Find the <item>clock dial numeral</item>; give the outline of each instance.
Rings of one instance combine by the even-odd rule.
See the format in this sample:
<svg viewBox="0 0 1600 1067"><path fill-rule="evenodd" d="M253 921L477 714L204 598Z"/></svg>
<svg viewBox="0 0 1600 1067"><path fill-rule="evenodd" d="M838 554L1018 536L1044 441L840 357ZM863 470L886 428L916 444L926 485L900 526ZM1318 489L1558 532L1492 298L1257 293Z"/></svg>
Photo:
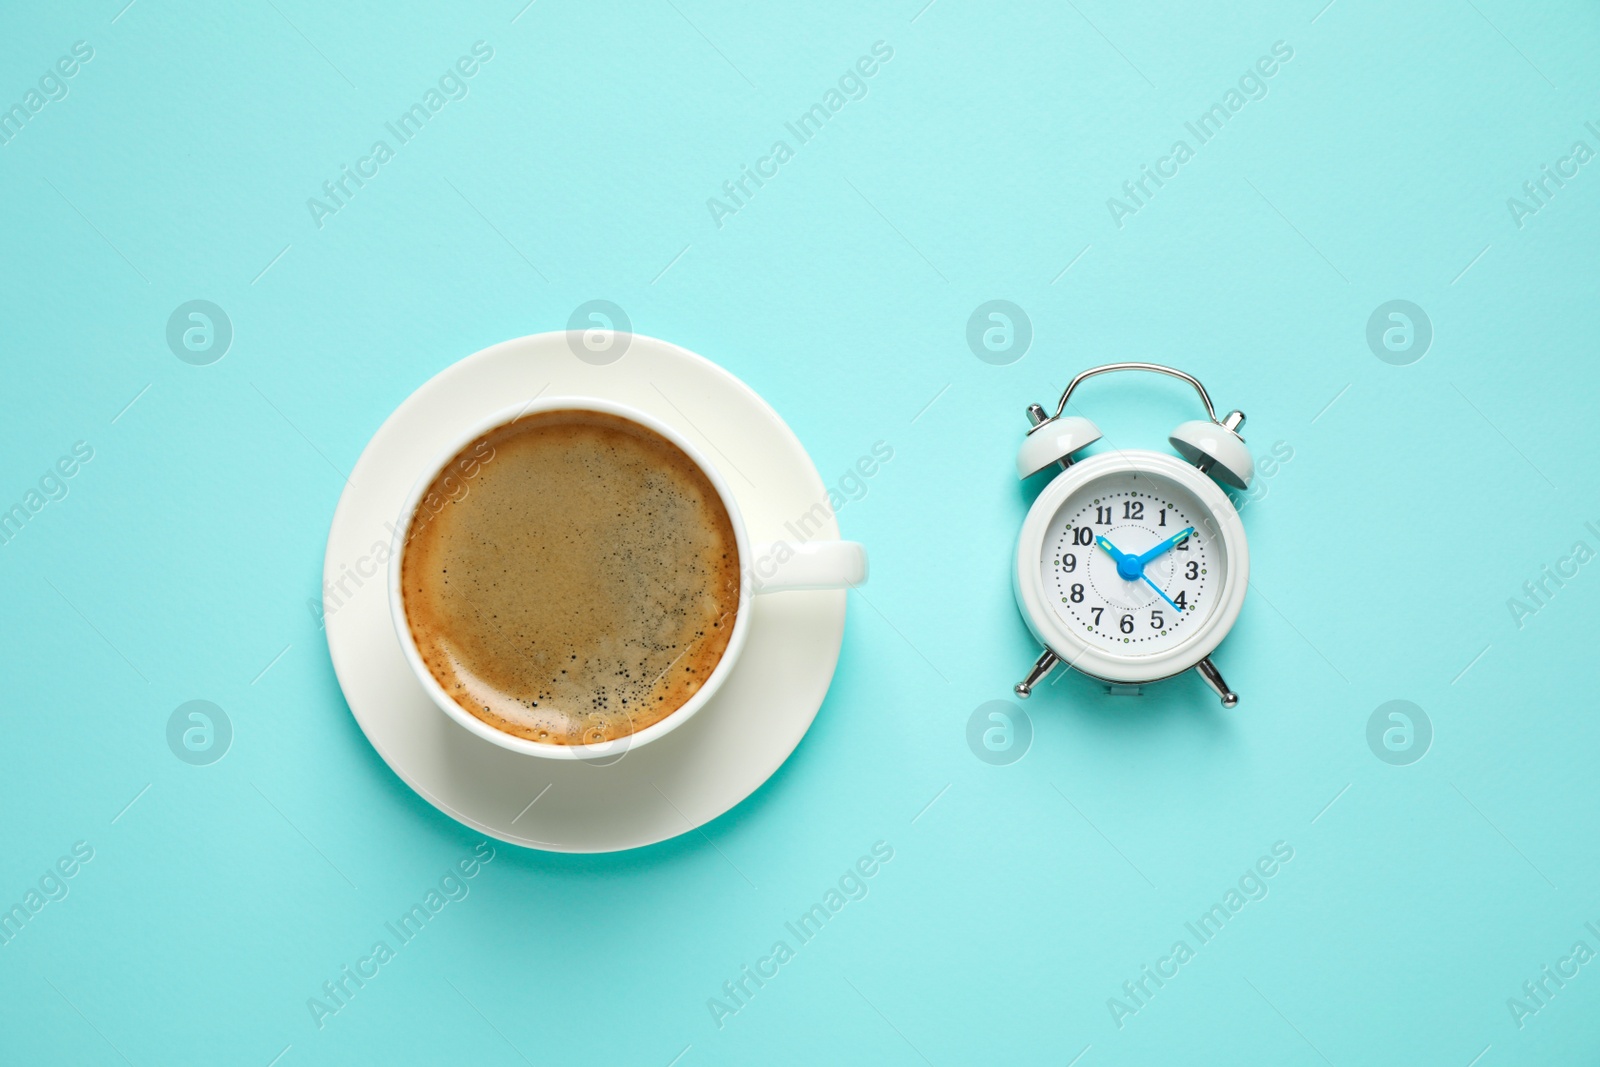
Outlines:
<svg viewBox="0 0 1600 1067"><path fill-rule="evenodd" d="M1123 657L1156 654L1182 643L1203 626L1213 606L1209 595L1219 578L1218 542L1197 532L1177 544L1167 543L1176 529L1214 530L1207 512L1184 487L1139 475L1114 475L1082 487L1065 502L1052 525L1041 565L1055 614L1091 645ZM1138 559L1130 579L1117 559Z"/></svg>

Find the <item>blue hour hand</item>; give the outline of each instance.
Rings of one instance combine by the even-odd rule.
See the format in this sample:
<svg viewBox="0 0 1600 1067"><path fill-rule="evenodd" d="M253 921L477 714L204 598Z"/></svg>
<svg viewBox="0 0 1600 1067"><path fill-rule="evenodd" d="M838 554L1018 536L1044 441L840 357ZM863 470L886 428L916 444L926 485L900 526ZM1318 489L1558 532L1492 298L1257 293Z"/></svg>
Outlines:
<svg viewBox="0 0 1600 1067"><path fill-rule="evenodd" d="M1120 564L1123 559L1127 558L1127 555L1117 548L1104 536L1097 536L1096 543L1112 557L1112 559Z"/></svg>

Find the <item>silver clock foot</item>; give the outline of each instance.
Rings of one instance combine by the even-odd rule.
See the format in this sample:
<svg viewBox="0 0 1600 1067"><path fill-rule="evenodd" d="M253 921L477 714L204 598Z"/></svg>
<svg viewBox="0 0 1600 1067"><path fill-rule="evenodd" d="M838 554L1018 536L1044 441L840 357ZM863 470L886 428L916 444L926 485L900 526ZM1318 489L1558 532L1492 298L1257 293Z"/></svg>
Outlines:
<svg viewBox="0 0 1600 1067"><path fill-rule="evenodd" d="M1207 657L1199 661L1195 668L1207 685L1217 693L1224 708L1233 709L1238 703L1239 699L1237 695L1229 689L1220 672L1211 660Z"/></svg>
<svg viewBox="0 0 1600 1067"><path fill-rule="evenodd" d="M1046 650L1039 657L1025 679L1014 687L1014 692L1019 698L1026 699L1030 696L1033 689L1059 663L1059 659L1052 651Z"/></svg>

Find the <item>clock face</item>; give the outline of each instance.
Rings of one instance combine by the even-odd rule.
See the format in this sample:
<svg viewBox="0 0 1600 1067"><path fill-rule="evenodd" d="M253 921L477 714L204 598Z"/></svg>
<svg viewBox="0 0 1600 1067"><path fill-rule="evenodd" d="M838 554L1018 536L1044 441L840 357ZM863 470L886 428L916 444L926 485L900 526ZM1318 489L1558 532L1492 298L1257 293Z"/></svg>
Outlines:
<svg viewBox="0 0 1600 1067"><path fill-rule="evenodd" d="M1049 522L1039 560L1046 602L1068 628L1090 646L1117 657L1149 656L1168 651L1201 631L1220 603L1227 559L1216 521L1195 495L1175 481L1151 472L1115 471L1092 480L1070 494Z"/></svg>

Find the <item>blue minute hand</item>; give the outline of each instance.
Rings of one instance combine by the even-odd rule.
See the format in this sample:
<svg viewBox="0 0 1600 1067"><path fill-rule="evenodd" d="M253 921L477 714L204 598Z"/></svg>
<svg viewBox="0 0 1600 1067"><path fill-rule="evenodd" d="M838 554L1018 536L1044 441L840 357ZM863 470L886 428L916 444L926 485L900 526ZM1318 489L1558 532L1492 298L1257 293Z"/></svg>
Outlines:
<svg viewBox="0 0 1600 1067"><path fill-rule="evenodd" d="M1166 540L1160 543L1148 551L1134 558L1141 568L1195 533L1194 527L1188 527Z"/></svg>

